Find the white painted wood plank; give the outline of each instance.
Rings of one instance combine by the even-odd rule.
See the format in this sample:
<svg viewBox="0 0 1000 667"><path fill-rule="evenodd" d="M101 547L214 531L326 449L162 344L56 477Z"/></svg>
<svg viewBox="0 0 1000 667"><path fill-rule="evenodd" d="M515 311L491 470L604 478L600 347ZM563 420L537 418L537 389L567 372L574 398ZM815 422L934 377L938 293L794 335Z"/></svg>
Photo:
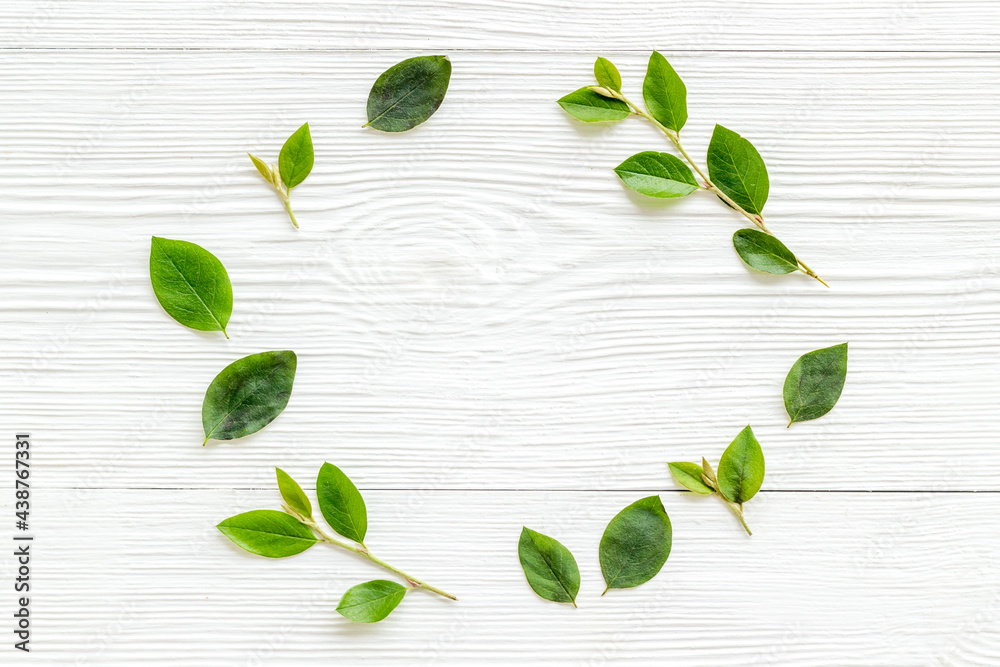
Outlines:
<svg viewBox="0 0 1000 667"><path fill-rule="evenodd" d="M3 328L4 419L35 431L47 487L258 486L267 467L334 459L385 488L669 489L664 461L718 455L741 427L752 422L768 456L768 489L998 489L995 422L1000 371L1000 281L995 210L1000 172L996 115L1000 61L993 55L678 54L670 57L689 85L691 151L700 156L715 120L751 136L771 170L770 225L834 286L829 291L805 279L772 280L748 274L728 244L740 221L706 197L661 207L629 196L610 169L633 152L665 145L637 121L597 130L572 123L551 100L588 81L592 54L461 53L447 101L431 122L404 136L363 132L363 101L373 78L400 53L5 52L0 87L0 189L5 229ZM240 443L200 448L200 405L207 382L227 363L246 353L288 347L301 357L289 410L263 432ZM237 290L231 342L185 330L160 312L147 283L148 238L153 234L199 242L225 261ZM827 418L785 430L779 391L787 368L803 351L851 340L851 373L841 402ZM295 233L244 155L248 148L274 157L287 132L309 119L318 149L317 168L295 195L303 230ZM613 54L636 91L645 60L641 54Z"/></svg>

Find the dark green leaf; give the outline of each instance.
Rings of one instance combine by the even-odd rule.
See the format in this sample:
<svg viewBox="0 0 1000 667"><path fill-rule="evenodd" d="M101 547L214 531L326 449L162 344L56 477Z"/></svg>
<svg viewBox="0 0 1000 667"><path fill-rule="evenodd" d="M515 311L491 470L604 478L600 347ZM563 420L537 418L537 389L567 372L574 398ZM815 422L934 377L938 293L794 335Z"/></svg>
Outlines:
<svg viewBox="0 0 1000 667"><path fill-rule="evenodd" d="M206 439L229 440L243 437L258 431L275 419L285 409L291 393L297 364L296 355L291 351L272 351L249 355L234 362L221 371L211 383L206 393L202 410L202 419Z"/></svg>
<svg viewBox="0 0 1000 667"><path fill-rule="evenodd" d="M602 57L598 57L595 63L594 68L595 77L599 85L617 92L621 92L622 80L619 72L613 63Z"/></svg>
<svg viewBox="0 0 1000 667"><path fill-rule="evenodd" d="M654 51L650 57L643 85L643 97L649 113L658 121L669 129L679 132L687 121L686 92L685 85L669 63L660 53Z"/></svg>
<svg viewBox="0 0 1000 667"><path fill-rule="evenodd" d="M736 231L733 237L733 245L742 260L753 269L766 273L780 275L789 273L798 269L798 265L795 257L789 249L775 237L759 230L747 228Z"/></svg>
<svg viewBox="0 0 1000 667"><path fill-rule="evenodd" d="M583 87L569 94L558 100L558 104L571 115L579 120L587 122L619 121L629 116L631 112L626 104L619 100L605 97L595 92L589 87Z"/></svg>
<svg viewBox="0 0 1000 667"><path fill-rule="evenodd" d="M764 457L760 446L754 435L749 424L736 437L722 455L718 468L717 479L720 491L725 498L734 503L741 504L752 498L759 490L762 484L765 472Z"/></svg>
<svg viewBox="0 0 1000 667"><path fill-rule="evenodd" d="M683 462L668 463L669 470L676 481L687 489L696 493L705 495L714 493L713 489L702 480L703 468L699 465L695 463Z"/></svg>
<svg viewBox="0 0 1000 667"><path fill-rule="evenodd" d="M658 573L670 554L672 533L670 521L658 496L652 496L640 500L627 507L611 520L602 537L599 550L601 569L608 589L629 588L645 583Z"/></svg>
<svg viewBox="0 0 1000 667"><path fill-rule="evenodd" d="M563 603L569 602L575 606L575 598L580 588L580 573L576 562L570 551L557 540L523 527L518 546L519 559L529 585L539 596L547 600Z"/></svg>
<svg viewBox="0 0 1000 667"><path fill-rule="evenodd" d="M294 518L283 512L272 510L257 510L240 514L229 518L217 525L218 529L238 546L251 553L272 558L278 558L298 554L312 546L317 540L309 528Z"/></svg>
<svg viewBox="0 0 1000 667"><path fill-rule="evenodd" d="M440 107L448 88L452 69L448 56L424 56L405 60L391 67L380 75L371 89L367 104L368 127L387 132L399 132L408 130L426 121Z"/></svg>
<svg viewBox="0 0 1000 667"><path fill-rule="evenodd" d="M314 152L308 122L297 130L287 139L280 152L278 166L281 179L289 190L304 181L311 171L314 164Z"/></svg>
<svg viewBox="0 0 1000 667"><path fill-rule="evenodd" d="M708 148L707 161L709 177L718 188L749 213L760 215L768 197L769 183L766 167L758 152L748 140L720 125L716 125Z"/></svg>
<svg viewBox="0 0 1000 667"><path fill-rule="evenodd" d="M214 255L198 245L184 241L165 239L153 236L151 243L149 266L151 284L157 300L168 314L181 324L200 331L222 331L227 338L226 328L232 312L233 298L231 283L224 266Z"/></svg>
<svg viewBox="0 0 1000 667"><path fill-rule="evenodd" d="M817 350L801 356L792 367L786 377L783 390L784 404L790 419L789 426L793 423L815 419L828 413L838 401L845 383L847 370L847 343Z"/></svg>
<svg viewBox="0 0 1000 667"><path fill-rule="evenodd" d="M274 181L274 176L269 165L259 158L249 153L248 154L252 162L259 172L267 181L273 185L277 185Z"/></svg>
<svg viewBox="0 0 1000 667"><path fill-rule="evenodd" d="M362 623L372 623L380 621L387 617L399 604L409 589L396 582L384 580L374 580L350 588L343 596L337 608L338 613L352 621Z"/></svg>
<svg viewBox="0 0 1000 667"><path fill-rule="evenodd" d="M338 534L363 544L367 528L367 515L365 503L360 493L351 480L338 467L325 462L319 472L317 479L317 495L321 512L328 523Z"/></svg>
<svg viewBox="0 0 1000 667"><path fill-rule="evenodd" d="M615 172L630 189L647 196L661 198L673 198L685 196L695 191L698 187L691 169L678 158L670 154L651 151L645 151L629 157L615 168Z"/></svg>
<svg viewBox="0 0 1000 667"><path fill-rule="evenodd" d="M304 517L311 518L312 509L310 501L298 483L280 468L276 468L276 475L280 493L283 499L289 508L297 512Z"/></svg>

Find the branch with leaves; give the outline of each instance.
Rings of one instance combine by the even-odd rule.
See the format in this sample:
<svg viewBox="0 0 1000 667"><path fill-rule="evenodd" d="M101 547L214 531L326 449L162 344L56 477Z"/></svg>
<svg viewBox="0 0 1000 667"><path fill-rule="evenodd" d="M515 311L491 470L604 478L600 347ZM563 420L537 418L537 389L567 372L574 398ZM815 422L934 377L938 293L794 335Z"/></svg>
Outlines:
<svg viewBox="0 0 1000 667"><path fill-rule="evenodd" d="M293 188L302 183L312 170L314 163L314 151L309 126L306 122L286 140L280 151L278 165L268 164L258 157L248 153L251 160L259 172L274 188L281 199L293 225L299 227L290 203L290 193Z"/></svg>

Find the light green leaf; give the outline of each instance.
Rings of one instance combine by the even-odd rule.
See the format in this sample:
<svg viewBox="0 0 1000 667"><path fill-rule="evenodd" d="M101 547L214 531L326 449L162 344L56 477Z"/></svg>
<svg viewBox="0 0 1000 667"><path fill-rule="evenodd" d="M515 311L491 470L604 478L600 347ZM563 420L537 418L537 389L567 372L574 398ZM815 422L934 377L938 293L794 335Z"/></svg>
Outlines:
<svg viewBox="0 0 1000 667"><path fill-rule="evenodd" d="M848 344L844 343L805 354L798 359L787 374L784 384L783 393L785 408L790 418L789 427L792 423L817 419L831 410L840 398L846 380Z"/></svg>
<svg viewBox="0 0 1000 667"><path fill-rule="evenodd" d="M400 132L408 130L426 121L439 107L443 101L449 85L452 67L448 56L424 56L405 60L389 68L378 77L369 94L367 105L367 125L377 130L388 132Z"/></svg>
<svg viewBox="0 0 1000 667"><path fill-rule="evenodd" d="M248 154L252 162L259 172L267 181L273 185L276 185L273 172L268 164L259 158L249 153Z"/></svg>
<svg viewBox="0 0 1000 667"><path fill-rule="evenodd" d="M311 171L314 164L314 151L309 127L307 122L297 130L287 139L280 152L278 166L281 179L289 190L304 181Z"/></svg>
<svg viewBox="0 0 1000 667"><path fill-rule="evenodd" d="M727 500L740 505L753 497L759 490L762 484L765 472L764 457L760 446L754 435L749 424L736 437L723 454L718 467L717 476L720 491Z"/></svg>
<svg viewBox="0 0 1000 667"><path fill-rule="evenodd" d="M311 503L299 484L289 475L279 468L275 468L279 490L283 499L289 508L297 512L304 517L311 518L312 512Z"/></svg>
<svg viewBox="0 0 1000 667"><path fill-rule="evenodd" d="M691 169L678 158L670 154L651 151L645 151L629 157L615 168L615 172L630 189L647 196L659 198L673 198L685 196L699 189Z"/></svg>
<svg viewBox="0 0 1000 667"><path fill-rule="evenodd" d="M156 298L167 313L178 322L190 328L202 331L222 331L227 338L226 328L231 315L233 303L232 286L226 270L220 261L212 254L196 244L184 241L166 239L152 236L149 266L151 283Z"/></svg>
<svg viewBox="0 0 1000 667"><path fill-rule="evenodd" d="M651 579L659 572L670 554L672 533L670 521L658 496L652 496L640 500L627 507L612 519L606 529L600 542L599 553L602 573L607 585L606 590L635 587Z"/></svg>
<svg viewBox="0 0 1000 667"><path fill-rule="evenodd" d="M707 153L707 164L710 178L717 187L747 212L760 215L768 197L769 183L766 167L760 155L748 140L720 125L716 125Z"/></svg>
<svg viewBox="0 0 1000 667"><path fill-rule="evenodd" d="M687 121L686 92L685 85L669 63L660 53L654 51L650 57L643 85L643 98L650 115L669 129L679 133Z"/></svg>
<svg viewBox="0 0 1000 667"><path fill-rule="evenodd" d="M747 228L736 231L733 237L733 245L742 260L749 266L755 270L770 274L781 275L789 273L799 269L795 256L782 242L775 237L759 230Z"/></svg>
<svg viewBox="0 0 1000 667"><path fill-rule="evenodd" d="M374 580L350 588L343 596L336 610L343 616L352 621L362 623L373 623L383 620L398 606L409 589L396 582L384 580Z"/></svg>
<svg viewBox="0 0 1000 667"><path fill-rule="evenodd" d="M631 112L628 106L620 100L605 97L595 92L589 87L583 87L559 99L558 103L564 110L577 119L586 122L618 121L628 117Z"/></svg>
<svg viewBox="0 0 1000 667"><path fill-rule="evenodd" d="M706 484L702 479L704 472L702 467L696 463L682 462L673 462L667 464L672 475L677 482L689 490L699 494L708 495L714 493L713 489Z"/></svg>
<svg viewBox="0 0 1000 667"><path fill-rule="evenodd" d="M319 472L317 479L317 493L320 509L327 522L338 534L362 544L367 531L367 515L365 503L359 491L350 479L338 467L325 462Z"/></svg>
<svg viewBox="0 0 1000 667"><path fill-rule="evenodd" d="M619 72L613 63L602 57L598 57L595 63L594 68L595 77L599 85L614 91L621 92L622 80Z"/></svg>
<svg viewBox="0 0 1000 667"><path fill-rule="evenodd" d="M246 436L258 431L275 419L285 409L291 393L297 364L296 355L291 351L272 351L249 355L234 362L221 371L208 387L202 407L202 418L206 444L209 439L230 440Z"/></svg>
<svg viewBox="0 0 1000 667"><path fill-rule="evenodd" d="M313 545L318 540L309 528L294 518L283 512L272 510L257 510L240 514L229 518L218 524L217 528L233 542L248 552L267 557L274 558L286 557L300 553Z"/></svg>
<svg viewBox="0 0 1000 667"><path fill-rule="evenodd" d="M527 580L534 592L544 599L561 603L569 602L575 606L575 601L580 585L580 573L576 562L570 551L555 539L523 527L518 546L519 559Z"/></svg>

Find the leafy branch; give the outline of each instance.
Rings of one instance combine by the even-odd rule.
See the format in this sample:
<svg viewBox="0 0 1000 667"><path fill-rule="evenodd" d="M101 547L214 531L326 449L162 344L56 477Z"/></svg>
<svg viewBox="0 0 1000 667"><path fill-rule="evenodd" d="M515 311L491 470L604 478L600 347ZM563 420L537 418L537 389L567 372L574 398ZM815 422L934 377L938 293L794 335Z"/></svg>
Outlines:
<svg viewBox="0 0 1000 667"><path fill-rule="evenodd" d="M299 227L290 203L290 194L292 189L304 181L311 171L314 164L314 151L309 127L307 122L293 133L285 142L280 152L278 165L268 164L258 157L248 153L252 162L259 172L274 188L281 199L293 225Z"/></svg>

